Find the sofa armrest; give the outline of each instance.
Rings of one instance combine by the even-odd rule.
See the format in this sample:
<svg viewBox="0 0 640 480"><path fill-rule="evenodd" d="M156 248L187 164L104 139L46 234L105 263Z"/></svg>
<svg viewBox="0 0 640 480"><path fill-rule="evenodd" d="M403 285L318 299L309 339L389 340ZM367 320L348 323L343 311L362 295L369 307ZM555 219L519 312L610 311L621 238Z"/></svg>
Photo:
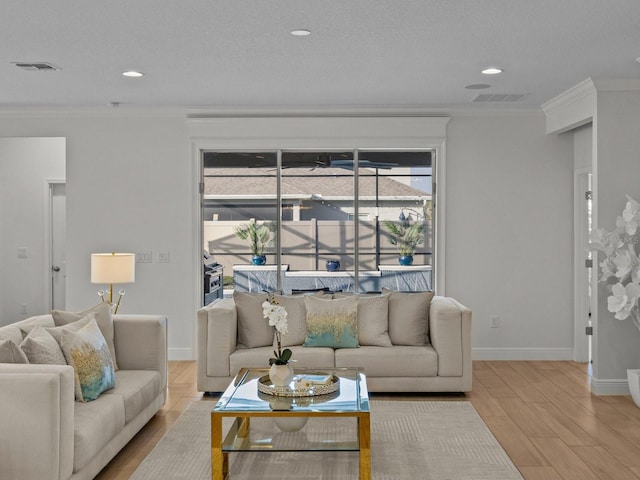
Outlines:
<svg viewBox="0 0 640 480"><path fill-rule="evenodd" d="M226 377L230 376L230 355L236 349L237 341L237 312L234 300L230 298L224 298L208 305L199 310L197 316L197 357L198 379L210 376L221 376Z"/></svg>
<svg viewBox="0 0 640 480"><path fill-rule="evenodd" d="M450 297L436 297L432 300L429 317L430 335L431 342L438 355L438 376L468 376L468 391L471 387L471 371L472 367L471 352L471 310Z"/></svg>
<svg viewBox="0 0 640 480"><path fill-rule="evenodd" d="M73 367L65 365L10 364L0 364L0 478L13 479L67 479L71 476L73 468L74 428L74 376Z"/></svg>
<svg viewBox="0 0 640 480"><path fill-rule="evenodd" d="M167 328L167 317L159 315L131 315L119 314L113 316L114 324L114 341L118 366L121 370L155 370L160 371L164 389L167 385L167 367L168 363Z"/></svg>

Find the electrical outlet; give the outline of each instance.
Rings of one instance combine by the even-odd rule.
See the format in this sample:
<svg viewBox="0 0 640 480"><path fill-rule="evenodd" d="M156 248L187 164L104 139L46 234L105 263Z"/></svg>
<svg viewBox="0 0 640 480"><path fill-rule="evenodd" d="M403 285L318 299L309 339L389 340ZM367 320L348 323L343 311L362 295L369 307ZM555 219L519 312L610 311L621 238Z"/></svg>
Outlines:
<svg viewBox="0 0 640 480"><path fill-rule="evenodd" d="M500 325L499 318L498 316L491 316L490 321L490 327L493 328L499 328Z"/></svg>
<svg viewBox="0 0 640 480"><path fill-rule="evenodd" d="M21 258L22 259L27 258L27 248L25 247L19 247L17 250L17 258Z"/></svg>
<svg viewBox="0 0 640 480"><path fill-rule="evenodd" d="M140 253L136 253L136 263L152 263L153 259L153 255L152 252L142 252Z"/></svg>
<svg viewBox="0 0 640 480"><path fill-rule="evenodd" d="M160 252L158 255L158 262L161 263L169 263L170 259L170 255L169 252Z"/></svg>

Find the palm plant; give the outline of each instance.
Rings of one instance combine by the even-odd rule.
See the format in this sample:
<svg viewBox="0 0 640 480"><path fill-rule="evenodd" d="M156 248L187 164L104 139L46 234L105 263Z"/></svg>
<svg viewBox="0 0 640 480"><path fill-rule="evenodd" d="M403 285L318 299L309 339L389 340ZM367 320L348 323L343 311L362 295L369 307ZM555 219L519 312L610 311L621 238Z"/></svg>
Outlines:
<svg viewBox="0 0 640 480"><path fill-rule="evenodd" d="M424 240L424 223L420 222L416 222L412 223L408 217L398 222L387 220L382 222L387 231L391 234L390 243L398 248L398 251L401 256L413 256L417 246L423 244Z"/></svg>
<svg viewBox="0 0 640 480"><path fill-rule="evenodd" d="M253 218L249 223L240 225L235 228L235 235L240 239L248 241L250 246L251 251L254 256L263 256L265 252L266 248L270 246L273 240L272 234L276 228L273 222L257 223Z"/></svg>

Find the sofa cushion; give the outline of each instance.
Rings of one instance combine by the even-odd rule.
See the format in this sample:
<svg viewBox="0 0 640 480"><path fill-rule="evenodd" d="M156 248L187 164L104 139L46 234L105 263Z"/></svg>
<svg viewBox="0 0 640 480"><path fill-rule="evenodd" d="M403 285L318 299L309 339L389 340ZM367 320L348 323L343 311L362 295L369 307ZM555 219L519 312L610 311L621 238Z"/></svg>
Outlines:
<svg viewBox="0 0 640 480"><path fill-rule="evenodd" d="M116 386L101 396L116 395L122 397L125 410L125 422L127 423L133 419L157 397L161 392L162 384L160 372L153 370L119 370L116 374Z"/></svg>
<svg viewBox="0 0 640 480"><path fill-rule="evenodd" d="M82 402L92 401L98 398L101 393L115 387L115 372L110 352L106 342L95 320L91 319L89 323L76 331L65 331L62 336L61 347L68 364L73 366L75 375L75 392L76 400Z"/></svg>
<svg viewBox="0 0 640 480"><path fill-rule="evenodd" d="M360 295L358 306L358 340L360 345L391 347L392 343L389 336L388 330L389 326L388 319L388 303L390 294L382 295ZM344 293L336 293L334 297L338 298L350 296Z"/></svg>
<svg viewBox="0 0 640 480"><path fill-rule="evenodd" d="M18 345L14 341L7 339L3 340L0 340L0 363L24 364L29 363L28 358Z"/></svg>
<svg viewBox="0 0 640 480"><path fill-rule="evenodd" d="M55 339L45 328L40 325L35 325L30 331L20 345L20 347L27 357L30 363L41 364L49 364L66 365L67 363L58 343Z"/></svg>
<svg viewBox="0 0 640 480"><path fill-rule="evenodd" d="M115 436L121 432L125 425L125 409L122 397L110 395L103 395L95 401L86 403L74 402L74 446L73 469L75 473L85 467Z"/></svg>
<svg viewBox="0 0 640 480"><path fill-rule="evenodd" d="M357 324L358 310L358 297L355 296L328 300L311 296L305 296L306 319L307 331L304 346L309 347L354 348L359 347L358 340Z"/></svg>
<svg viewBox="0 0 640 480"><path fill-rule="evenodd" d="M9 325L4 327L0 328L0 340L10 340L14 342L18 346L23 342L24 336L23 331L17 326L13 325Z"/></svg>
<svg viewBox="0 0 640 480"><path fill-rule="evenodd" d="M287 310L287 324L288 330L287 334L281 336L281 346L285 347L304 344L306 334L306 309L303 295L276 295L275 300ZM275 337L274 339L274 347L275 345Z"/></svg>
<svg viewBox="0 0 640 480"><path fill-rule="evenodd" d="M438 355L431 345L424 346L395 346L391 348L371 346L361 346L358 350L344 349L335 351L335 357L336 367L355 367L362 368L368 377L436 377L438 370Z"/></svg>
<svg viewBox="0 0 640 480"><path fill-rule="evenodd" d="M428 334L429 314L430 304L434 294L433 292L400 292L383 289L383 293L390 293L389 304L389 335L393 345L399 345L418 346L428 344Z"/></svg>
<svg viewBox="0 0 640 480"><path fill-rule="evenodd" d="M62 326L79 320L91 313L95 314L95 318L100 329L106 341L116 370L118 370L116 352L114 342L114 330L112 314L110 305L106 302L101 302L95 306L81 312L73 312L54 310L51 313L56 326Z"/></svg>
<svg viewBox="0 0 640 480"><path fill-rule="evenodd" d="M267 298L267 294L259 294L240 292L234 292L233 297L236 305L237 313L238 337L238 343L249 348L268 346L272 345L274 336L274 328L268 325L268 320L264 317L262 304Z"/></svg>

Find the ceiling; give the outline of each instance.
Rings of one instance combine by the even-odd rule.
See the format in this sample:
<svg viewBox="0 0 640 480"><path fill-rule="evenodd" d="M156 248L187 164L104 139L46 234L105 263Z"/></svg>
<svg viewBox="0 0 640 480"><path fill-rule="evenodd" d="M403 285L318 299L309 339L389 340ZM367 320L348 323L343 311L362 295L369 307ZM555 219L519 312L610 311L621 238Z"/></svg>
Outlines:
<svg viewBox="0 0 640 480"><path fill-rule="evenodd" d="M587 78L640 78L640 0L167 0L53 1L31 0L3 0L0 21L0 107L69 107L124 106L246 111L415 110L502 110L533 109ZM49 62L59 71L24 71L11 62ZM477 94L524 95L517 101L471 102ZM480 73L487 65L504 68L503 74L488 76ZM311 30L311 36L295 37L289 32L297 27ZM133 69L145 73L141 78L125 78L120 73ZM465 89L469 84L489 84L485 90Z"/></svg>

